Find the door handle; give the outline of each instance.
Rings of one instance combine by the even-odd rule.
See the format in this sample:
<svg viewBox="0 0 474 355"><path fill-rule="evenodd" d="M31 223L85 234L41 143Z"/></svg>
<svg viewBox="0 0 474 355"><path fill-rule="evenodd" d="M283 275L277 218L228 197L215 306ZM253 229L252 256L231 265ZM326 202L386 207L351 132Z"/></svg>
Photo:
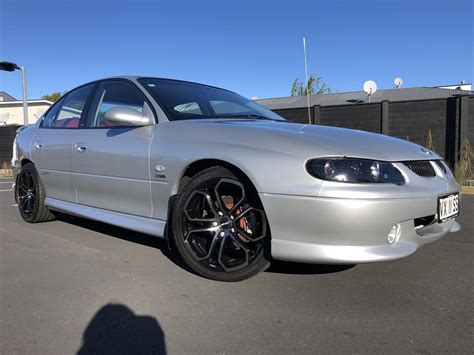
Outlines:
<svg viewBox="0 0 474 355"><path fill-rule="evenodd" d="M43 148L43 144L37 143L35 143L35 148L38 149L42 149Z"/></svg>
<svg viewBox="0 0 474 355"><path fill-rule="evenodd" d="M77 145L76 144L75 149L77 152L82 152L86 151L87 148L84 146Z"/></svg>

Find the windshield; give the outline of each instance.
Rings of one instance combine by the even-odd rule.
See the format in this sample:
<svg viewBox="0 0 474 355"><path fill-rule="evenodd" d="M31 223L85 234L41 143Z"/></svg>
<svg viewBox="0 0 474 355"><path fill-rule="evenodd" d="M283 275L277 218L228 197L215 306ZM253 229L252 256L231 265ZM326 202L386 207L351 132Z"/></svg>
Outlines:
<svg viewBox="0 0 474 355"><path fill-rule="evenodd" d="M201 119L212 118L232 118L255 119L266 119L284 121L283 118L270 110L248 99L229 91L195 83L186 82L166 79L146 78L142 78L138 80L151 94L164 110L168 116L170 120Z"/></svg>

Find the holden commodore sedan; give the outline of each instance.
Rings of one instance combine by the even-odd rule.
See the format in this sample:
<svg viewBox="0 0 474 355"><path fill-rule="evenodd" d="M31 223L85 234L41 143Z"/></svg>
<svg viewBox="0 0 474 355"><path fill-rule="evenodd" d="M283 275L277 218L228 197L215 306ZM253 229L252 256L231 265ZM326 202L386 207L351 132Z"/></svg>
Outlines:
<svg viewBox="0 0 474 355"><path fill-rule="evenodd" d="M273 259L310 263L350 264L393 260L413 254L419 247L461 229L455 220L459 210L459 188L450 170L440 156L416 144L387 136L354 130L292 123L254 102L227 90L191 82L145 77L122 77L95 81L71 90L56 102L36 124L19 130L14 145L13 167L15 179L14 190L20 213L26 222L34 223L52 220L56 210L168 239L191 269L198 274L215 280L236 281L247 278L267 268Z"/></svg>

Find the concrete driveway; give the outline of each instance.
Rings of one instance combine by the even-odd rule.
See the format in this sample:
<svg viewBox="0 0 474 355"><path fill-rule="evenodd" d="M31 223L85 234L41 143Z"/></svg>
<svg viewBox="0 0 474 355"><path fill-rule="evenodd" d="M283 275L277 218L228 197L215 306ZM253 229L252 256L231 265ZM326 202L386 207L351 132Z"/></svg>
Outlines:
<svg viewBox="0 0 474 355"><path fill-rule="evenodd" d="M474 347L472 328L473 318L474 196L463 196L460 221L462 231L422 248L414 255L398 261L349 267L277 263L269 270L249 280L231 284L209 281L187 271L176 255L168 252L163 240L103 224L63 215L57 221L33 225L22 221L12 196L9 179L0 179L0 186L0 353L43 353L54 354L106 352L164 353L177 354L198 353L209 354L256 353L260 354L295 353L471 353Z"/></svg>

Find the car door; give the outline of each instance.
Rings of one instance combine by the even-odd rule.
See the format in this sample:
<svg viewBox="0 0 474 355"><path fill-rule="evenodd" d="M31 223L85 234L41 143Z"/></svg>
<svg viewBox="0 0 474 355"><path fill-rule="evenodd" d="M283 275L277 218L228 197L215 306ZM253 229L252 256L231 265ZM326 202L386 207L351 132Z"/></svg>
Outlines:
<svg viewBox="0 0 474 355"><path fill-rule="evenodd" d="M150 106L142 92L131 82L123 80L110 80L99 83L93 99L89 115L85 129L81 130L74 143L72 163L74 184L77 192L77 203L88 206L119 212L140 216L151 217L151 208L149 158L149 149L153 134L154 125L140 126L115 126L105 119L105 113L112 108L121 107L131 108L151 118L155 122Z"/></svg>
<svg viewBox="0 0 474 355"><path fill-rule="evenodd" d="M45 188L47 197L70 202L76 202L76 196L72 175L71 176L73 146L80 121L87 109L87 105L93 91L94 84L90 84L78 88L72 91L51 107L44 117L33 139L32 150L32 157Z"/></svg>

